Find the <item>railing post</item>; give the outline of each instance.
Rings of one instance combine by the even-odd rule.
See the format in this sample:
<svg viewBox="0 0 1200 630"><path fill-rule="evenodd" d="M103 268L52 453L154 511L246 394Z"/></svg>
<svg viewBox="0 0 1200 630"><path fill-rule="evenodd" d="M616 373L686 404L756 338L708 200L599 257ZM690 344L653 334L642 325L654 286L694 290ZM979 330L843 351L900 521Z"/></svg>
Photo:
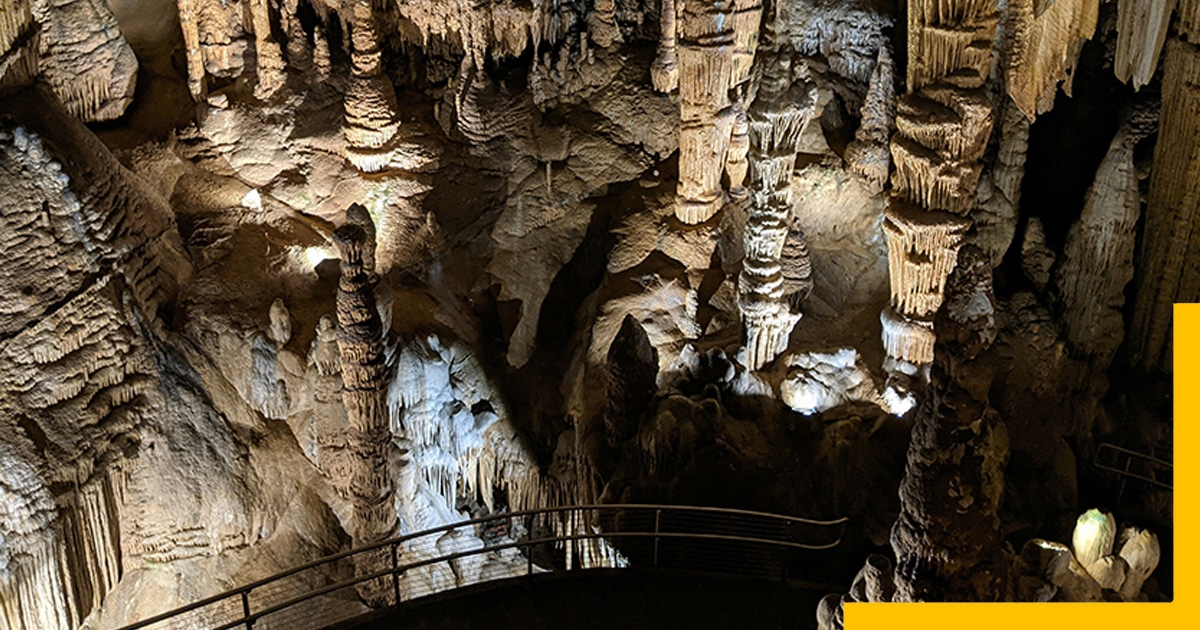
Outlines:
<svg viewBox="0 0 1200 630"><path fill-rule="evenodd" d="M391 546L392 577L394 596L394 605L399 606L400 602L400 592L398 580L398 543L393 542Z"/></svg>
<svg viewBox="0 0 1200 630"><path fill-rule="evenodd" d="M660 524L662 511L661 508L656 510L655 519L653 563L653 568L657 569L659 564L659 558Z"/></svg>
<svg viewBox="0 0 1200 630"><path fill-rule="evenodd" d="M241 597L244 617L247 630L252 630L254 621L250 617L250 609L249 604L248 593L247 589L240 592Z"/></svg>

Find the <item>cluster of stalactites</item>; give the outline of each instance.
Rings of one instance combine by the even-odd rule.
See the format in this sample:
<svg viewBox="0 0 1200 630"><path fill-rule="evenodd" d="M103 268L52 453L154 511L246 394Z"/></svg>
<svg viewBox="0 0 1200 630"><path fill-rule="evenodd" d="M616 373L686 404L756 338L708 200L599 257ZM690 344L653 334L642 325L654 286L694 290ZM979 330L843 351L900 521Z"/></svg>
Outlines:
<svg viewBox="0 0 1200 630"><path fill-rule="evenodd" d="M207 97L207 74L212 73L218 76L235 76L243 70L242 47L237 43L249 34L253 34L256 75L255 97L261 99L269 99L282 87L286 79L284 61L280 45L272 36L268 0L247 0L248 12L241 5L207 0L176 0L186 53L189 90L194 100L201 101ZM299 21L295 14L295 2L281 4L285 26L284 31L292 35L298 29L288 26Z"/></svg>
<svg viewBox="0 0 1200 630"><path fill-rule="evenodd" d="M1069 96L1072 73L1084 41L1091 37L1097 24L1100 0L1057 0L1052 3L1040 3L1033 0L1010 0L1007 7L1006 36L1012 43L1007 54L1008 66L1006 73L1007 90L1013 101L1030 120L1047 111L1053 106L1058 84L1065 81L1064 90ZM1140 3L1147 0L1134 0Z"/></svg>
<svg viewBox="0 0 1200 630"><path fill-rule="evenodd" d="M738 282L738 303L745 332L747 368L756 370L773 360L786 349L792 330L801 317L798 294L806 294L810 286L806 244L801 233L791 224L792 202L791 180L801 133L817 114L817 91L809 84L789 85L786 79L790 74L785 54L768 60L763 84L748 115L750 182L752 197L745 228L743 266ZM785 268L785 248L789 259Z"/></svg>
<svg viewBox="0 0 1200 630"><path fill-rule="evenodd" d="M373 291L378 278L364 268L363 254L367 235L358 225L347 224L334 232L333 238L341 257L341 273L337 295L338 340L343 385L342 396L349 423L348 442L354 458L349 486L355 521L352 533L357 543L366 544L385 539L396 532L397 515L393 502L393 485L388 464L388 451L391 439L386 399L387 370L383 350L382 327Z"/></svg>
<svg viewBox="0 0 1200 630"><path fill-rule="evenodd" d="M991 48L998 20L996 0L910 0L908 22L908 91L897 103L894 134L891 143L893 197L886 213L884 229L888 240L891 307L882 315L884 344L891 359L925 366L932 361L931 318L941 304L944 286L971 220L964 216L973 208L982 167L980 163L993 127L993 105L984 84L991 65Z"/></svg>
<svg viewBox="0 0 1200 630"><path fill-rule="evenodd" d="M662 19L663 30L658 57L652 67L652 79L657 89L667 91L679 85L681 109L679 179L676 203L676 217L685 224L700 224L712 218L725 203L726 197L721 180L729 164L733 189L740 188L740 179L744 177L740 153L745 144L738 132L743 105L739 94L749 78L755 52L762 7L760 0L728 0L714 3L663 3L664 17L675 7L674 17Z"/></svg>

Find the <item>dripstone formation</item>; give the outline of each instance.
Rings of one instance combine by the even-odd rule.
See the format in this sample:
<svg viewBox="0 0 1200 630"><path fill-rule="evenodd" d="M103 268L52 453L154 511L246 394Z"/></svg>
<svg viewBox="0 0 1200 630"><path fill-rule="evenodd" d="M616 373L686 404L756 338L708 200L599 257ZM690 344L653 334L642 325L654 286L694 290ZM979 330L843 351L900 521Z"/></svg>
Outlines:
<svg viewBox="0 0 1200 630"><path fill-rule="evenodd" d="M841 586L816 609L789 611L800 627L840 628L846 601L1165 601L1173 597L1173 304L1200 300L1200 0L0 0L0 382L0 630L113 629L343 551L383 543L379 551L289 575L286 589L254 591L255 608L391 567L392 537L440 527L439 535L394 546L404 575L329 591L287 612L316 626L418 596L559 568L652 565L637 545L605 537L615 522L567 513L496 527L445 527L490 515L596 503L692 504L846 522L841 542L790 579ZM243 613L237 600L177 622L215 628Z"/></svg>

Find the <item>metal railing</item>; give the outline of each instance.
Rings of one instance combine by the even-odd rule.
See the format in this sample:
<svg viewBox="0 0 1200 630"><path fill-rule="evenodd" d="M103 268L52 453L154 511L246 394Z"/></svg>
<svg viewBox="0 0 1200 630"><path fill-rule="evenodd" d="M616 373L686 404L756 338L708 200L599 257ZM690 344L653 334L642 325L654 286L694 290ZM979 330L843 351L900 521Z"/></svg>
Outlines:
<svg viewBox="0 0 1200 630"><path fill-rule="evenodd" d="M615 504L559 507L498 514L434 528L329 556L129 625L120 630L205 628L210 630L288 628L318 628L352 619L371 611L362 601L368 597L376 607L390 606L436 593L491 581L558 570L629 567L649 567L785 579L792 552L831 549L840 543L847 519L818 520L733 509L685 506Z"/></svg>
<svg viewBox="0 0 1200 630"><path fill-rule="evenodd" d="M1117 474L1121 479L1117 496L1118 504L1123 495L1127 479L1133 479L1168 490L1173 490L1173 463L1156 457L1107 443L1101 443L1098 447L1092 463L1096 468Z"/></svg>

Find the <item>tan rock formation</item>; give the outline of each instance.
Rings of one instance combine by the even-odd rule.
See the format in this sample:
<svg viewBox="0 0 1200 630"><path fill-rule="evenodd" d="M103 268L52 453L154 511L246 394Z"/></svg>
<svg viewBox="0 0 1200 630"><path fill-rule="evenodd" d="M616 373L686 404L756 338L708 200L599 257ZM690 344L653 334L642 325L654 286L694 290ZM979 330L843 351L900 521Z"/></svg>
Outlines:
<svg viewBox="0 0 1200 630"><path fill-rule="evenodd" d="M901 512L892 531L892 546L897 558L894 601L1003 601L1009 592L1010 559L1001 545L998 513L1003 495L1004 473L1009 451L1007 432L999 415L987 402L992 373L980 360L995 337L994 300L991 288L991 265L979 249L969 245L960 250L957 266L947 283L946 298L935 324L938 340L929 396L916 413L905 476L900 486Z"/></svg>
<svg viewBox="0 0 1200 630"><path fill-rule="evenodd" d="M1200 54L1195 45L1180 39L1171 39L1165 47L1162 110L1159 122L1159 140L1155 148L1154 161L1156 165L1170 164L1172 168L1157 168L1152 171L1142 250L1138 257L1137 288L1132 322L1128 334L1133 362L1142 369L1172 371L1170 336L1174 303L1200 300L1200 269L1190 262L1200 249L1200 232L1191 228L1198 220L1197 187L1200 183L1200 161L1197 157L1197 144L1200 134L1200 88ZM1191 38L1200 36L1199 29L1188 33Z"/></svg>
<svg viewBox="0 0 1200 630"><path fill-rule="evenodd" d="M685 225L702 223L713 217L725 202L725 194L721 180L726 168L731 139L738 116L731 99L731 90L748 79L753 60L762 8L758 0L739 0L717 3L684 3L678 22L679 83L681 107L679 181L676 215Z"/></svg>
<svg viewBox="0 0 1200 630"><path fill-rule="evenodd" d="M651 67L651 78L655 89L661 92L672 92L678 87L679 79L676 20L677 19L676 0L660 0L660 38L655 59Z"/></svg>
<svg viewBox="0 0 1200 630"><path fill-rule="evenodd" d="M1169 22L1178 0L1118 0L1117 47L1114 62L1114 71L1118 79L1126 83L1132 82L1135 89L1139 89L1149 83L1158 64L1167 33Z"/></svg>
<svg viewBox="0 0 1200 630"><path fill-rule="evenodd" d="M1110 144L1108 153L1097 171L1095 180L1087 194L1082 215L1069 232L1064 250L1064 263L1055 271L1055 279L1064 307L1064 321L1073 349L1095 358L1099 366L1107 366L1124 338L1124 320L1125 288L1133 276L1134 249L1137 223L1141 213L1141 194L1133 154L1136 143L1155 130L1158 114L1157 108L1143 108L1123 124Z"/></svg>
<svg viewBox="0 0 1200 630"><path fill-rule="evenodd" d="M363 172L374 172L386 169L392 160L390 144L396 136L400 126L395 89L381 67L382 54L376 14L370 0L357 0L353 5L352 50L352 71L345 98L345 124L343 128L347 143L346 158Z"/></svg>
<svg viewBox="0 0 1200 630"><path fill-rule="evenodd" d="M1070 95L1070 78L1084 41L1090 39L1096 27L1099 9L1099 0L1058 0L1036 14L1034 0L1016 0L1009 5L1007 28L1013 43L1008 56L1007 82L1009 94L1028 118L1033 119L1053 106L1056 86L1065 79L1064 92Z"/></svg>
<svg viewBox="0 0 1200 630"><path fill-rule="evenodd" d="M896 132L891 141L893 194L883 228L887 235L892 313L883 314L885 344L891 357L920 365L933 360L928 335L920 332L941 304L943 287L970 221L960 217L974 208L982 166L980 162L992 130L992 105L989 94L982 86L991 66L991 47L998 19L994 0L911 0L908 13L908 92L897 103ZM918 335L911 341L902 340L897 335L910 333ZM892 350L903 352L903 357L890 354Z"/></svg>
<svg viewBox="0 0 1200 630"><path fill-rule="evenodd" d="M748 114L751 150L749 156L752 197L744 233L744 254L738 284L738 302L745 333L747 368L756 370L773 360L786 349L791 332L802 315L784 295L801 291L804 262L793 261L790 271L794 284L786 289L782 255L791 228L792 198L791 180L801 132L817 114L817 92L812 85L804 83L791 84L790 53L784 52L764 58L764 73L757 97ZM795 241L790 255L793 259L807 248Z"/></svg>
<svg viewBox="0 0 1200 630"><path fill-rule="evenodd" d="M255 49L257 82L254 93L257 98L266 100L271 97L282 87L286 79L284 71L285 67L280 48L271 33L271 24L268 12L268 0L249 0L250 25L255 39Z"/></svg>
<svg viewBox="0 0 1200 630"><path fill-rule="evenodd" d="M866 98L860 111L861 122L855 133L855 140L847 146L845 158L850 168L865 179L873 191L881 191L887 181L891 164L888 149L888 142L895 124L896 107L893 63L888 44L880 47L874 70L872 74Z"/></svg>
<svg viewBox="0 0 1200 630"><path fill-rule="evenodd" d="M374 281L364 268L362 259L366 236L362 229L354 225L346 225L334 232L334 241L340 253L342 270L337 299L338 333L343 389L342 395L351 429L349 434L350 448L356 459L350 483L355 519L352 533L359 544L368 544L385 539L396 532L397 522L387 451L391 441L386 401L386 367L384 362L380 320L374 297Z"/></svg>

